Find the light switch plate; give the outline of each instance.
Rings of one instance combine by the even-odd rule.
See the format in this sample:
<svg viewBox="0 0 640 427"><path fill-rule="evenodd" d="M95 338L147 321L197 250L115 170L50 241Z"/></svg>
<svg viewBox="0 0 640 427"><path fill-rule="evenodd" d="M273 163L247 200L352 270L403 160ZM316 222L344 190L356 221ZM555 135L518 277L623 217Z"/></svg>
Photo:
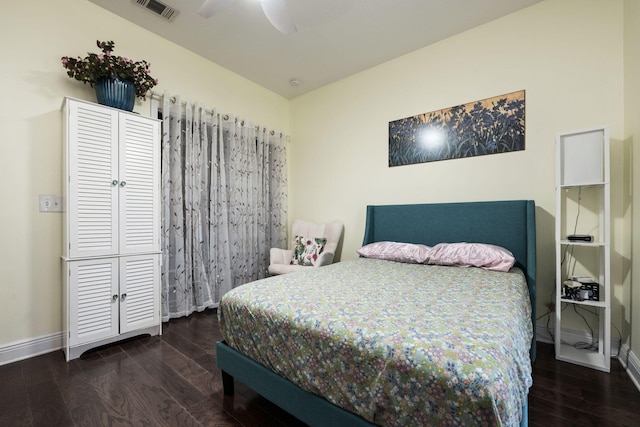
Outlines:
<svg viewBox="0 0 640 427"><path fill-rule="evenodd" d="M40 212L62 212L62 197L53 195L39 195L39 208Z"/></svg>

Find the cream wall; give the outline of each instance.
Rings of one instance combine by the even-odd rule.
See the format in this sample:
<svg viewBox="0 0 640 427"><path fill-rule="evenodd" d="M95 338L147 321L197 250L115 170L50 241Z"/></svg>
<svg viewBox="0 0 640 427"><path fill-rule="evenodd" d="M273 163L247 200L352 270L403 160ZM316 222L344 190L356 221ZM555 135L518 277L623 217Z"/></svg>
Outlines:
<svg viewBox="0 0 640 427"><path fill-rule="evenodd" d="M115 53L136 60L144 59L150 62L152 75L160 80L158 91L167 90L207 105L289 133L289 101L237 75L124 20L84 0L22 0L5 3L0 19L0 45L3 58L0 76L3 91L0 104L0 193L3 198L0 211L0 277L0 345L61 332L61 282L60 275L61 215L57 213L39 213L38 194L61 195L61 103L64 95L95 101L94 93L91 88L67 77L60 63L60 56L83 56L88 52L97 52L96 40L115 40ZM149 102L135 106L137 111L148 115Z"/></svg>
<svg viewBox="0 0 640 427"><path fill-rule="evenodd" d="M353 258L362 238L366 204L518 199L535 199L537 206L540 315L553 289L553 242L555 135L560 132L601 125L610 125L614 161L623 162L630 137L639 132L637 120L640 105L624 96L624 91L638 94L637 68L622 59L638 61L637 51L623 51L624 42L639 40L637 28L623 34L623 23L638 28L638 7L633 0L549 0L289 101L97 7L86 0L27 0L8 4L0 18L0 38L5 66L0 69L4 92L0 108L0 176L0 192L4 197L0 218L0 302L0 346L59 332L61 322L60 285L60 214L38 213L38 194L61 194L61 120L59 108L64 95L93 100L93 90L66 77L58 59L64 55L80 55L96 50L95 39L116 41L116 54L151 61L153 75L161 81L157 91L167 90L293 134L290 146L290 217L323 220L338 218L346 222L342 259ZM392 168L387 167L387 127L389 121L522 89L526 89L526 151ZM633 328L632 349L640 355L640 326L630 311L629 298L640 304L630 287L628 226L630 215L624 190L614 191L614 267L614 324L626 332ZM614 166L613 186L631 175L624 163ZM138 104L136 110L146 115L148 103ZM635 248L640 247L637 230L634 236Z"/></svg>
<svg viewBox="0 0 640 427"><path fill-rule="evenodd" d="M557 133L608 124L615 148L623 138L623 63L622 0L549 0L368 70L293 100L291 108L294 140L290 148L290 218L306 218L320 221L338 218L346 222L342 259L354 258L363 236L366 204L415 203L512 199L534 199L537 205L538 269L538 315L545 313L545 303L552 300L554 276L555 138ZM526 89L526 151L388 168L388 121L511 92ZM621 272L613 273L616 296L613 305L613 324L621 327ZM620 241L625 232L614 217L614 240ZM614 200L613 217L622 215L619 203ZM619 264L626 254L616 253L613 262ZM619 180L620 168L615 167L614 186Z"/></svg>
<svg viewBox="0 0 640 427"><path fill-rule="evenodd" d="M631 336L629 344L633 353L636 357L640 356L640 198L640 150L639 146L640 140L640 3L635 0L625 0L624 6L625 78L624 82L625 94L625 142L627 158L632 162L632 168L633 172L630 187L635 190L636 196L630 205L630 211L635 213L631 219L633 233L629 235L632 240L631 285L626 288L625 296L630 303L624 313L624 321L630 325L631 331ZM636 375L640 375L640 365L636 365ZM640 382L640 376L635 378Z"/></svg>

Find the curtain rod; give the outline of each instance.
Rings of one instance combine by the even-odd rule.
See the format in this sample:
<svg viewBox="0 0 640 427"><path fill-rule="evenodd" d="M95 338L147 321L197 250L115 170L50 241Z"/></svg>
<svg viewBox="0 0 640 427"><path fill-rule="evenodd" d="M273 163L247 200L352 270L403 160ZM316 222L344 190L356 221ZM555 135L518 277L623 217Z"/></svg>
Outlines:
<svg viewBox="0 0 640 427"><path fill-rule="evenodd" d="M222 119L226 121L230 118L228 114L221 115L220 113L217 113L216 114L214 110L210 110L205 108L204 110L208 113L213 115L214 113L217 117L221 117ZM152 91L151 94L151 98L153 98L159 100L163 100L164 96L164 95ZM170 102L174 104L177 102L177 98L175 96L171 96L169 99ZM184 101L182 101L181 104L185 105L188 104ZM242 121L241 125L243 125L245 121ZM237 117L235 120L236 120L237 123Z"/></svg>
<svg viewBox="0 0 640 427"><path fill-rule="evenodd" d="M228 121L231 117L227 114L223 114L217 113L216 114L214 110L210 110L205 108L205 112L213 115L215 114L218 118L222 118L224 121ZM164 95L151 91L151 95L150 98L158 100L162 100L164 97ZM169 99L170 102L175 104L177 102L177 98L175 96L171 96ZM275 136L275 131L271 129L270 134L271 136ZM259 131L260 130L260 126L256 125L254 130ZM240 125L244 127L244 120L241 120ZM185 105L188 104L184 101L182 101L181 104ZM235 118L235 123L238 123L238 117ZM263 133L267 131L267 129L263 127ZM280 137L284 136L282 132L279 133ZM288 136L285 137L289 140Z"/></svg>

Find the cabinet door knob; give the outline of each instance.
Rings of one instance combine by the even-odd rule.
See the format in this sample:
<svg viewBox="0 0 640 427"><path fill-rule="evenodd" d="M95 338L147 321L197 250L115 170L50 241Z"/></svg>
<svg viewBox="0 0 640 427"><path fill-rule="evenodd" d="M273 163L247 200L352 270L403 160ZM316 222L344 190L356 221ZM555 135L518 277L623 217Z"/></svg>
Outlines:
<svg viewBox="0 0 640 427"><path fill-rule="evenodd" d="M114 179L112 182L113 187L114 186L118 185L118 181Z"/></svg>
<svg viewBox="0 0 640 427"><path fill-rule="evenodd" d="M126 299L127 294L125 293L123 293L120 298L121 298L122 302L123 301Z"/></svg>
<svg viewBox="0 0 640 427"><path fill-rule="evenodd" d="M126 181L121 181L120 184L121 187L124 187L126 185Z"/></svg>
<svg viewBox="0 0 640 427"><path fill-rule="evenodd" d="M118 299L118 295L113 295L112 298L113 301L116 301Z"/></svg>

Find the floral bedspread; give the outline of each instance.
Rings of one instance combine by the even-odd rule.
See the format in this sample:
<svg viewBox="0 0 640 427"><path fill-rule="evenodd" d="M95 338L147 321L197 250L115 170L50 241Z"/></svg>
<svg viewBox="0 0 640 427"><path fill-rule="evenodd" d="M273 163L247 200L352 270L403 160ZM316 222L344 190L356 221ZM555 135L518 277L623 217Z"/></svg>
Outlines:
<svg viewBox="0 0 640 427"><path fill-rule="evenodd" d="M224 295L219 310L220 324L223 336L230 346L298 385L371 422L387 426L499 425L514 426L519 424L522 408L532 382L529 350L532 337L531 308L524 274L516 268L507 273L468 268L405 264L389 261L361 258L320 268L268 278L238 287Z"/></svg>

